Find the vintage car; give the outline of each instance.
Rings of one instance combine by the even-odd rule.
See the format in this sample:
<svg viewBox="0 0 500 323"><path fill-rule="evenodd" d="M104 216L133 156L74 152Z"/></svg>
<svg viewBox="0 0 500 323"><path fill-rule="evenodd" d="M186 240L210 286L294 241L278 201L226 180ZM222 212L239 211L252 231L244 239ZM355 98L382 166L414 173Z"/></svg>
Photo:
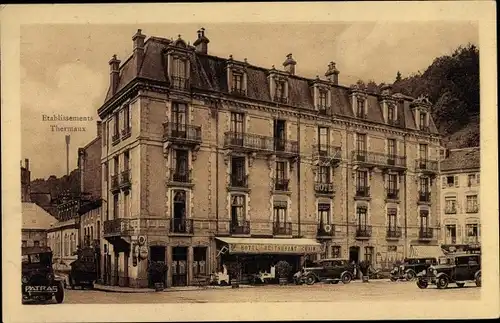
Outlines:
<svg viewBox="0 0 500 323"><path fill-rule="evenodd" d="M396 281L402 279L409 281L413 280L417 275L420 272L427 269L432 265L437 264L437 258L429 257L425 257L423 258L405 258L402 264L394 266L390 274L390 281Z"/></svg>
<svg viewBox="0 0 500 323"><path fill-rule="evenodd" d="M304 267L293 276L294 282L297 284L305 283L311 285L317 282L323 282L337 284L340 280L345 284L349 283L354 277L354 266L350 264L347 259L342 259L334 258L332 259L324 259L316 261L309 266Z"/></svg>
<svg viewBox="0 0 500 323"><path fill-rule="evenodd" d="M481 287L481 256L478 254L462 253L464 254L454 254L439 258L438 264L430 267L427 270L417 274L417 286L421 289L427 288L429 284L435 284L440 289L444 289L448 287L449 283L455 283L460 288L465 286L466 282L471 281L475 282L476 286Z"/></svg>
<svg viewBox="0 0 500 323"><path fill-rule="evenodd" d="M93 247L86 247L77 251L77 259L70 264L71 268L68 279L69 281L69 286L73 289L78 286L83 289L84 287L93 288L93 284L97 279L97 274L96 253Z"/></svg>
<svg viewBox="0 0 500 323"><path fill-rule="evenodd" d="M57 303L62 303L64 298L64 290L63 283L55 278L52 266L52 250L48 247L22 247L22 299L23 303L30 300L46 301L55 298Z"/></svg>

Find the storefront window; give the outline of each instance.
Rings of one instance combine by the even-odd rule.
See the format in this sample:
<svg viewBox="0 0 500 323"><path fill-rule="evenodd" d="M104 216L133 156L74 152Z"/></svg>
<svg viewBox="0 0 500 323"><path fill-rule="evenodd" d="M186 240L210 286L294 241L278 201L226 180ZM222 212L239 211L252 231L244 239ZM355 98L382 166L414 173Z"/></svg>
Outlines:
<svg viewBox="0 0 500 323"><path fill-rule="evenodd" d="M205 247L194 247L193 250L193 274L194 276L201 275L205 275L207 274L206 265L206 258L207 248Z"/></svg>
<svg viewBox="0 0 500 323"><path fill-rule="evenodd" d="M371 266L373 263L373 247L365 247L365 261L369 263Z"/></svg>

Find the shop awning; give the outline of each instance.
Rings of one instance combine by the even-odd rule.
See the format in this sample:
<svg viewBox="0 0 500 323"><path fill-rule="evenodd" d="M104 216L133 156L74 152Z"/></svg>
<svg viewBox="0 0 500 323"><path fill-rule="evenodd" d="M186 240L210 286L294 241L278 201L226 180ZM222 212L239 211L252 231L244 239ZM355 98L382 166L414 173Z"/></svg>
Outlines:
<svg viewBox="0 0 500 323"><path fill-rule="evenodd" d="M246 238L224 237L217 237L215 238L226 244L227 244L228 252L234 254L315 254L323 252L321 244L314 240L302 238L298 239L283 239L261 238Z"/></svg>
<svg viewBox="0 0 500 323"><path fill-rule="evenodd" d="M441 247L437 245L433 245L431 246L410 246L410 255L408 255L412 258L418 258L433 257L437 258L439 257L446 256L445 255Z"/></svg>

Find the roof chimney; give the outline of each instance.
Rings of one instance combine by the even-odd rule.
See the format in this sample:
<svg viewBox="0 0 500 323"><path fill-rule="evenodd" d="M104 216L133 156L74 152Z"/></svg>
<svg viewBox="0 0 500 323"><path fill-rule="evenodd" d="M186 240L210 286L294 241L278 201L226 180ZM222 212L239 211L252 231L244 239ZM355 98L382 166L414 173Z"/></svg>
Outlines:
<svg viewBox="0 0 500 323"><path fill-rule="evenodd" d="M209 53L208 52L208 43L210 42L208 38L205 35L205 29L202 27L201 29L197 31L197 34L198 38L194 41L193 45L195 46L197 52L205 54Z"/></svg>
<svg viewBox="0 0 500 323"><path fill-rule="evenodd" d="M291 74L291 75L295 75L295 66L297 62L293 59L292 55L291 53L286 56L287 57L283 65L285 67L285 71Z"/></svg>
<svg viewBox="0 0 500 323"><path fill-rule="evenodd" d="M25 169L28 170L29 170L29 159L26 158L25 161Z"/></svg>
<svg viewBox="0 0 500 323"><path fill-rule="evenodd" d="M340 72L339 71L336 67L336 63L332 61L332 62L329 63L327 72L325 73L325 77L326 75L328 81L332 82L333 84L338 85L338 76Z"/></svg>
<svg viewBox="0 0 500 323"><path fill-rule="evenodd" d="M116 54L115 54L109 62L110 68L110 85L111 93L113 96L116 92L118 87L119 77L119 70L120 60L118 60Z"/></svg>
<svg viewBox="0 0 500 323"><path fill-rule="evenodd" d="M100 138L102 137L102 121L98 120L96 123L97 127L97 137Z"/></svg>
<svg viewBox="0 0 500 323"><path fill-rule="evenodd" d="M146 37L146 36L142 34L142 30L138 29L136 33L132 38L134 47L133 49L134 53L134 63L136 70L136 74L139 74L143 61L144 57L144 41Z"/></svg>

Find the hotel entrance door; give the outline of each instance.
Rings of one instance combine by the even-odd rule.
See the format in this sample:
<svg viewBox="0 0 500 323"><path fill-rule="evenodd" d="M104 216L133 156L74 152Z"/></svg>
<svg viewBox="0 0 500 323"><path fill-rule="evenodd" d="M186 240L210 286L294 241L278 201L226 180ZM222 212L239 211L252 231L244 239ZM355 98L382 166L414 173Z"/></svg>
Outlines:
<svg viewBox="0 0 500 323"><path fill-rule="evenodd" d="M187 259L188 247L172 247L172 286L187 286Z"/></svg>

